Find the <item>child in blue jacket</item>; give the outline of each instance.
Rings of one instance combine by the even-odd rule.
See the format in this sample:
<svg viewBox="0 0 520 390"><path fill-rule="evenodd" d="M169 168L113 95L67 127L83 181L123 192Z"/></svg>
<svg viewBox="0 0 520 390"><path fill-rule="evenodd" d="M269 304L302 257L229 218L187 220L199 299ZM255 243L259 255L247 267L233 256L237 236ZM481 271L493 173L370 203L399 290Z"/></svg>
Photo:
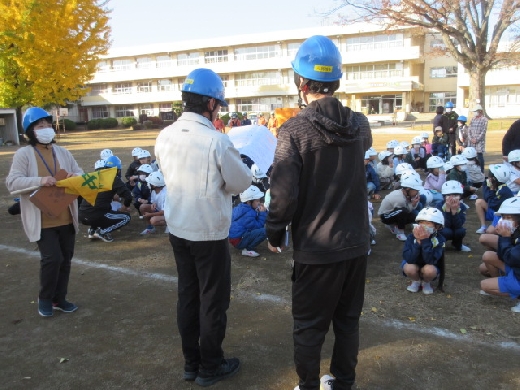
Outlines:
<svg viewBox="0 0 520 390"><path fill-rule="evenodd" d="M476 202L476 210L481 226L476 232L478 234L486 233L486 221L494 221L493 226L496 225L494 214L505 200L514 196L512 192L506 184L510 176L510 168L505 164L493 164L495 165L490 165L488 178L483 186L483 193L484 199L478 199ZM492 231L488 231L488 233L492 233Z"/></svg>
<svg viewBox="0 0 520 390"><path fill-rule="evenodd" d="M418 224L414 226L413 232L407 238L403 251L403 260L401 265L404 275L410 278L412 282L407 288L408 291L415 293L419 291L422 282L422 289L424 294L433 294L433 289L430 283L437 278L440 272L438 264L444 254L445 242L445 238L437 232L444 226L444 218L442 212L435 208L423 208L416 217Z"/></svg>
<svg viewBox="0 0 520 390"><path fill-rule="evenodd" d="M370 162L370 150L365 152L364 160L367 185L367 192L369 196L374 199L379 199L382 197L378 194L380 190L380 182L379 177L375 170L374 170L373 166Z"/></svg>
<svg viewBox="0 0 520 390"><path fill-rule="evenodd" d="M497 213L501 218L496 227L496 231L499 235L497 252L490 252L495 258L491 258L488 251L484 255L484 267L488 270L487 274L492 277L481 281L481 288L484 293L505 296L509 295L512 299L518 299L520 295L520 239L518 234L520 223L520 198L514 197L503 202ZM520 302L510 309L516 313L520 313Z"/></svg>
<svg viewBox="0 0 520 390"><path fill-rule="evenodd" d="M262 242L266 240L267 236L265 228L265 221L267 217L267 210L260 200L264 195L257 186L252 185L239 195L241 202L233 209L232 218L229 234L229 241L236 249L242 249L242 256L256 257L260 255L254 249Z"/></svg>
<svg viewBox="0 0 520 390"><path fill-rule="evenodd" d="M466 220L466 212L468 208L465 204L460 202L463 192L463 187L460 182L452 180L445 182L442 186L442 194L444 198L444 202L437 208L443 213L444 221L444 227L440 230L440 234L447 240L445 241L451 240L453 245L457 251L470 252L471 250L469 247L463 244L463 240L466 234L466 229L463 227Z"/></svg>
<svg viewBox="0 0 520 390"><path fill-rule="evenodd" d="M146 204L150 203L151 191L146 180L146 178L154 171L150 164L141 164L137 169L138 178L135 184L132 188L132 193L134 201L134 206L137 210L139 214L139 218L142 219L141 211L140 208L142 204Z"/></svg>

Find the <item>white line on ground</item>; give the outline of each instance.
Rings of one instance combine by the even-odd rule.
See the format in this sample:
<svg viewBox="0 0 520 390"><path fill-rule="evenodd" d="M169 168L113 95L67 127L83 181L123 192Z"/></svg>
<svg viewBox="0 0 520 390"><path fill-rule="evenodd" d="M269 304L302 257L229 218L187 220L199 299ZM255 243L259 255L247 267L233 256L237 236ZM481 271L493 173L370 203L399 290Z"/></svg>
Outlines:
<svg viewBox="0 0 520 390"><path fill-rule="evenodd" d="M396 320L381 319L373 320L362 316L361 321L368 321L375 324L382 325L397 329L405 329L420 333L433 335L441 338L474 343L490 347L497 347L510 350L520 351L520 344L513 342L488 343L473 340L470 334L459 334L440 328L433 327L427 328L422 328L416 325ZM169 275L156 273L149 273L132 270L127 268L111 266L106 264L98 263L74 258L73 263L89 267L106 270L127 275L141 277L168 282L177 283L177 277ZM240 297L247 297L252 300L287 305L291 303L285 299L271 294L261 294L245 293L241 292ZM40 257L39 252L0 244L0 251L9 251L33 257Z"/></svg>

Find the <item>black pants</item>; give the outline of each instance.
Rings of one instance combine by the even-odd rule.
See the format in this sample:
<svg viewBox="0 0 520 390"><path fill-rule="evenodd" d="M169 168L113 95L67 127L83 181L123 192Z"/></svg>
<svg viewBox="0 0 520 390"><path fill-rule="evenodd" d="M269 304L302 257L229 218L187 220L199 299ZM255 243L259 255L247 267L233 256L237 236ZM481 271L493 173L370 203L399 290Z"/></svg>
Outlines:
<svg viewBox="0 0 520 390"><path fill-rule="evenodd" d="M330 367L331 374L335 377L334 390L343 390L350 389L355 380L355 370L359 347L359 319L364 300L364 290L367 259L364 255L356 258L335 263L318 265L302 264L295 261L292 291L292 311L294 322L293 338L294 342L294 357L296 369L299 379L300 390L318 390L320 386L320 366L321 348L332 321L335 338Z"/></svg>
<svg viewBox="0 0 520 390"><path fill-rule="evenodd" d="M398 208L390 212L381 215L381 221L386 225L397 225L400 230L404 229L408 223L409 224L415 222L416 214L412 212L405 208Z"/></svg>
<svg viewBox="0 0 520 390"><path fill-rule="evenodd" d="M460 250L462 246L464 237L465 237L466 233L466 229L464 228L453 229L447 228L443 228L440 232L446 239L447 241L452 240L452 243L454 247L458 250Z"/></svg>
<svg viewBox="0 0 520 390"><path fill-rule="evenodd" d="M200 364L202 370L209 371L215 370L219 366L224 355L221 345L225 337L227 321L226 311L229 307L231 283L231 261L228 240L210 241L189 241L170 234L169 239L172 246L177 266L178 283L177 323L182 342L182 347L186 368L197 369Z"/></svg>
<svg viewBox="0 0 520 390"><path fill-rule="evenodd" d="M39 299L44 300L51 300L57 304L66 298L71 266L71 260L73 256L75 240L75 233L74 226L72 224L49 228L41 229L41 237L37 244L41 255L40 268L40 284Z"/></svg>
<svg viewBox="0 0 520 390"><path fill-rule="evenodd" d="M454 133L449 133L448 135L449 141L449 145L451 156L455 156L456 154L456 134Z"/></svg>
<svg viewBox="0 0 520 390"><path fill-rule="evenodd" d="M90 225L91 228L95 230L95 229L100 228L100 233L103 234L109 233L122 227L126 225L130 222L131 218L129 213L116 211L109 211L111 212L81 213L80 211L79 217L82 224L86 225Z"/></svg>

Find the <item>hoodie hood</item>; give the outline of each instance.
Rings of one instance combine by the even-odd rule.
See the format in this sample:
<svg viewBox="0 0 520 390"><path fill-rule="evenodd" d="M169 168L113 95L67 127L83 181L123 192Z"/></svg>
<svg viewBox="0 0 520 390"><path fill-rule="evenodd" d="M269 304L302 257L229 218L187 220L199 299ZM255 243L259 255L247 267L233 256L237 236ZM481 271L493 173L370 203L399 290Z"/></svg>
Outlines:
<svg viewBox="0 0 520 390"><path fill-rule="evenodd" d="M360 131L360 124L357 115L349 108L342 105L339 100L333 97L325 97L312 102L299 114L311 122L313 128L318 132L320 136L327 144L336 145L343 145L357 141Z"/></svg>

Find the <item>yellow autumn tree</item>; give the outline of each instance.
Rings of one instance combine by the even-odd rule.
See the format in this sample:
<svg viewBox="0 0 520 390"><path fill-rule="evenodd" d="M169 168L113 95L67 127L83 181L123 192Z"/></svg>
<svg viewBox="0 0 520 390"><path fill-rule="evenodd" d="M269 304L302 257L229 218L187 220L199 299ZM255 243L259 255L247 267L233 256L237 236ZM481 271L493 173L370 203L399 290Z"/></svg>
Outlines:
<svg viewBox="0 0 520 390"><path fill-rule="evenodd" d="M100 55L106 54L110 45L110 28L108 24L110 11L107 7L108 1L88 0L0 0L0 107L16 107L20 121L21 108L26 105L41 106L51 104L62 104L79 99L86 92L85 85L93 76Z"/></svg>

